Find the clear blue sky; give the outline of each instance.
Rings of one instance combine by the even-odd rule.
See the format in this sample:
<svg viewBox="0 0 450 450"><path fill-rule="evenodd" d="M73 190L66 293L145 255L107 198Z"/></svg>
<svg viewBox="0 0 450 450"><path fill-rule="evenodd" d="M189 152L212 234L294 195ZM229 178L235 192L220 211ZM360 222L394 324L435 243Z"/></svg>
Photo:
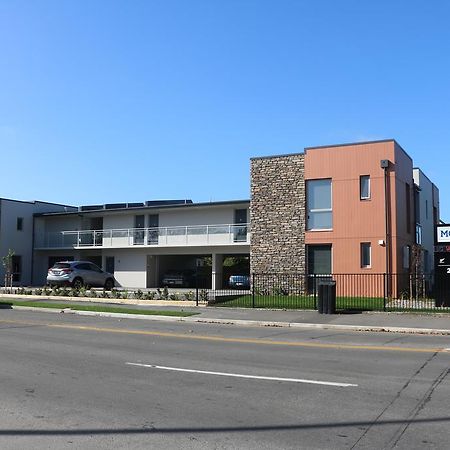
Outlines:
<svg viewBox="0 0 450 450"><path fill-rule="evenodd" d="M83 204L173 198L191 198L195 201L212 201L249 198L249 157L301 151L307 146L394 137L441 190L441 217L450 222L450 2L443 0L428 1L400 0L355 1L221 0L98 1L94 0L0 0L0 196L21 199L37 199L74 204Z"/></svg>

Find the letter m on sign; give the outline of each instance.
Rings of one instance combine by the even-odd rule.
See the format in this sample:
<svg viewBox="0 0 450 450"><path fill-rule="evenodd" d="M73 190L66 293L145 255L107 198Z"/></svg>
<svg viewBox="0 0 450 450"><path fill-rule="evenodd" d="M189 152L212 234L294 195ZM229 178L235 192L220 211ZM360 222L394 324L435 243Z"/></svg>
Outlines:
<svg viewBox="0 0 450 450"><path fill-rule="evenodd" d="M443 238L450 238L450 230L440 230L440 237Z"/></svg>

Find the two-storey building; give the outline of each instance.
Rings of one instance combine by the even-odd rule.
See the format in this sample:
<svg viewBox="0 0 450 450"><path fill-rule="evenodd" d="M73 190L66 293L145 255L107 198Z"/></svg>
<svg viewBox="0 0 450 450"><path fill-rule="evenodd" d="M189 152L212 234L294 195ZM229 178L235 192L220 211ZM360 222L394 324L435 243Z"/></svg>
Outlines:
<svg viewBox="0 0 450 450"><path fill-rule="evenodd" d="M114 275L120 286L138 288L153 288L162 286L162 279L167 273L196 271L210 278L209 286L216 289L223 286L223 260L229 256L242 256L248 258L250 246L248 219L249 200L202 203L194 203L189 200L163 201L148 201L144 203L129 203L83 206L70 213L44 213L35 216L35 268L33 280L35 284L44 284L48 267L58 260L90 260Z"/></svg>
<svg viewBox="0 0 450 450"><path fill-rule="evenodd" d="M14 285L30 285L32 282L33 258L33 242L34 214L38 213L53 212L61 212L63 213L77 210L71 206L39 201L22 201L3 198L0 198L0 257L6 256L10 250L14 252L12 259L12 276ZM5 272L5 268L0 263L0 283L3 283Z"/></svg>
<svg viewBox="0 0 450 450"><path fill-rule="evenodd" d="M189 200L174 200L82 206L76 208L39 202L35 204L3 202L0 240L2 257L10 247L20 256L27 250L26 264L21 263L20 280L16 275L16 283L41 285L45 282L47 270L57 260L91 260L114 275L119 285L128 288L154 288L164 286L163 279L169 273L194 273L209 278L208 286L215 289L226 285L229 274L269 273L326 274L410 274L414 258L420 253L420 269L424 274L433 272L433 230L439 219L439 190L419 169L413 167L412 159L395 140L378 141L305 148L304 153L252 158L251 163L251 200L195 203ZM238 270L230 273L229 260L240 261ZM393 280L389 288L395 296L400 289ZM18 208L27 208L27 219L23 222L25 215Z"/></svg>
<svg viewBox="0 0 450 450"><path fill-rule="evenodd" d="M439 219L439 191L418 168L413 171L412 159L395 140L379 141L306 148L304 153L251 159L251 229L252 235L251 254L252 272L292 272L310 274L408 274L411 269L411 255L417 244L422 252L423 265L427 272L432 271L433 230ZM396 278L388 290L400 291Z"/></svg>

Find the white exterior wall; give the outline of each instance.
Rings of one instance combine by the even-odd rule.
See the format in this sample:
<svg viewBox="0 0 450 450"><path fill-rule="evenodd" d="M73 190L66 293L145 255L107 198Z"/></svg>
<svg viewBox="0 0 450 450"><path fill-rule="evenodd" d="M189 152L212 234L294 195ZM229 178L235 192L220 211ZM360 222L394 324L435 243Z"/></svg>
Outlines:
<svg viewBox="0 0 450 450"><path fill-rule="evenodd" d="M20 282L14 284L19 285L30 285L32 281L33 230L33 213L62 211L75 209L70 207L42 202L26 202L4 199L0 199L0 257L5 256L10 248L16 255L21 256L22 262L22 272ZM23 217L23 231L17 230L17 217ZM4 270L3 265L0 265L0 279L2 284L4 277Z"/></svg>
<svg viewBox="0 0 450 450"><path fill-rule="evenodd" d="M161 211L159 214L159 227L165 227L183 226L198 225L232 224L234 221L234 210L239 208L228 207L214 208L201 208L197 209L191 208L186 210L180 215L181 211Z"/></svg>
<svg viewBox="0 0 450 450"><path fill-rule="evenodd" d="M58 216L51 216L45 217L45 231L49 232L62 231L77 231L83 229L89 230L89 221L91 217L103 217L103 229L107 230L112 229L123 229L134 228L134 217L140 215L144 215L145 219L145 227L149 226L148 215L159 214L159 227L168 227L202 225L209 225L232 224L234 221L234 213L235 209L248 209L249 204L239 205L234 206L232 205L218 206L214 205L202 207L192 207L168 209L135 209L131 211L127 211L112 213L109 211L99 211L94 214L83 213L83 221L78 215Z"/></svg>
<svg viewBox="0 0 450 450"><path fill-rule="evenodd" d="M424 174L420 169L416 168L413 171L413 176L414 182L420 189L419 195L420 211L420 217L418 218L422 227L422 246L428 252L427 257L427 261L423 262L425 271L429 272L434 269L434 231L433 210L433 206L438 198L434 200L433 189L435 189L433 184Z"/></svg>
<svg viewBox="0 0 450 450"><path fill-rule="evenodd" d="M115 251L108 250L103 253L103 257L110 256L114 256L115 260L115 269L114 276L118 284L123 287L130 288L146 288L147 268L147 253L137 249L137 251L132 249L128 250L124 250L120 249Z"/></svg>
<svg viewBox="0 0 450 450"><path fill-rule="evenodd" d="M140 215L138 214L129 214L106 215L103 218L103 229L126 229L134 227L134 219L135 215Z"/></svg>

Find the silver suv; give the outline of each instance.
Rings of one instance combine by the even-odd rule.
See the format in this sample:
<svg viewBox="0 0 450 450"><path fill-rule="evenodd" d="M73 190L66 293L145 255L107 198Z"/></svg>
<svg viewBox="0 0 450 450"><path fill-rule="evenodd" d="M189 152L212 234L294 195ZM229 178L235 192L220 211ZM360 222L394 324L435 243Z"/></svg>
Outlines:
<svg viewBox="0 0 450 450"><path fill-rule="evenodd" d="M47 284L52 285L70 285L75 288L78 289L84 286L92 286L103 287L107 290L111 290L114 286L115 283L113 275L100 269L98 266L88 261L62 261L54 264L53 267L48 270L47 280Z"/></svg>

